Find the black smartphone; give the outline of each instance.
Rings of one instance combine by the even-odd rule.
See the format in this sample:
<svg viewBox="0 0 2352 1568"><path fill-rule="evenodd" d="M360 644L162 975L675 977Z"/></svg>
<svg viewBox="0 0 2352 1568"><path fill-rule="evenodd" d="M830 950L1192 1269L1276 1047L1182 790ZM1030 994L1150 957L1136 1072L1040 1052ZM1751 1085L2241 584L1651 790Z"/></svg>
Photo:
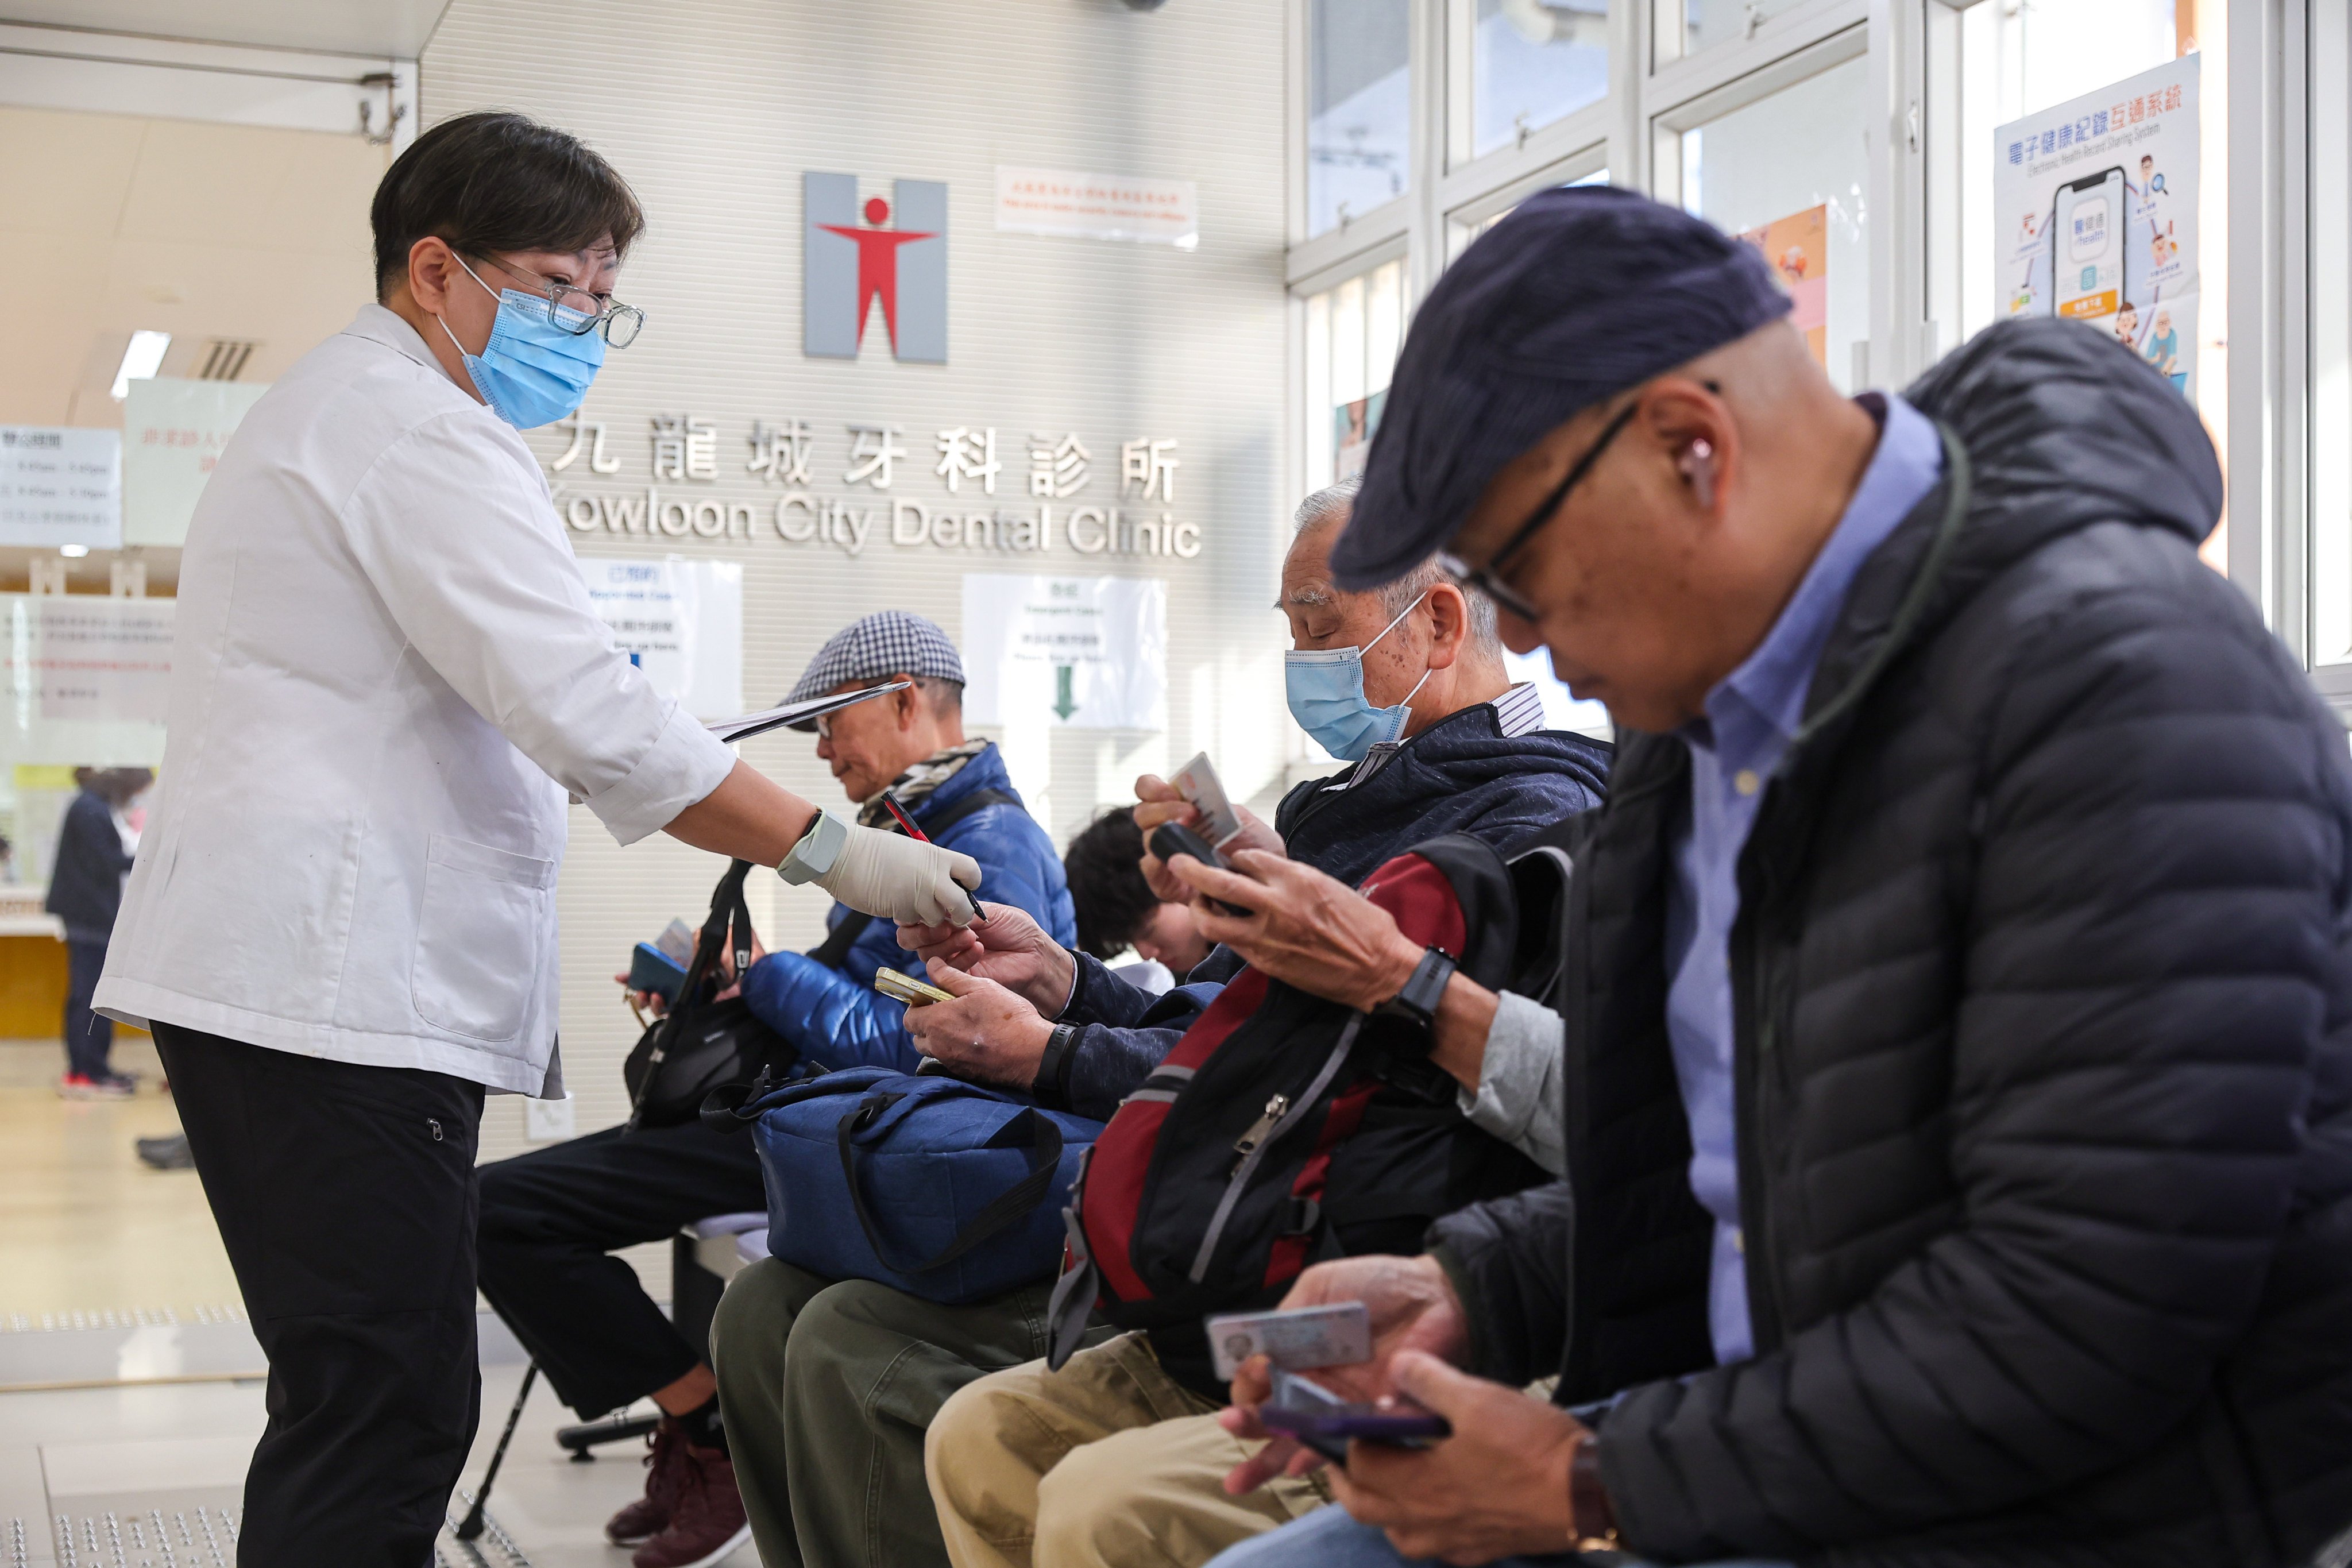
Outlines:
<svg viewBox="0 0 2352 1568"><path fill-rule="evenodd" d="M1350 1439L1419 1447L1452 1435L1450 1424L1443 1417L1410 1405L1389 1408L1346 1401L1307 1379L1296 1377L1276 1367L1273 1373L1274 1401L1258 1408L1258 1420L1268 1431L1289 1436L1333 1462L1344 1463Z"/></svg>
<svg viewBox="0 0 2352 1568"><path fill-rule="evenodd" d="M1227 871L1234 869L1197 831L1181 824L1171 822L1160 826L1153 831L1150 842L1150 850L1164 863L1180 855L1189 855L1206 866ZM1211 909L1236 917L1246 918L1256 911L1213 898L1206 898Z"/></svg>

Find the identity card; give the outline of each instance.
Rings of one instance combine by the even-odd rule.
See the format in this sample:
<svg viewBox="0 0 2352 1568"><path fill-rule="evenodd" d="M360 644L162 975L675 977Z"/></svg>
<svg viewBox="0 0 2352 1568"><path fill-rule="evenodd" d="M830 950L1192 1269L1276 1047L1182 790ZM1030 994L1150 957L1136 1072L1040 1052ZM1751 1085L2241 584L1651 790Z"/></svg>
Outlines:
<svg viewBox="0 0 2352 1568"><path fill-rule="evenodd" d="M1201 822L1198 829L1213 847L1221 847L1242 831L1241 822L1206 752L1195 756L1175 773L1171 782L1181 796L1200 813Z"/></svg>
<svg viewBox="0 0 2352 1568"><path fill-rule="evenodd" d="M1218 1378L1231 1380L1241 1363L1255 1354L1266 1354L1275 1365L1293 1372L1370 1361L1372 1351L1368 1309L1362 1302L1343 1302L1286 1310L1213 1316L1205 1323Z"/></svg>

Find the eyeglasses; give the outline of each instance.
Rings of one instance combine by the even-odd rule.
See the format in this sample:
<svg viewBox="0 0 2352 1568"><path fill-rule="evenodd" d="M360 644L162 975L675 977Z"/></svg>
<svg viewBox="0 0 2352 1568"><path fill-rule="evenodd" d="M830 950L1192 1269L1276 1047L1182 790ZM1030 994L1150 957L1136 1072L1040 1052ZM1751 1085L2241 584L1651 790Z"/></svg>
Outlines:
<svg viewBox="0 0 2352 1568"><path fill-rule="evenodd" d="M1483 567L1473 567L1448 550L1437 553L1438 564L1463 586L1482 592L1500 608L1525 621L1538 621L1541 613L1522 595L1499 579L1507 564L1556 514L1573 487L1587 475L1619 432L1630 422L1639 405L1638 397L1614 416L1588 451L1571 467L1565 477Z"/></svg>
<svg viewBox="0 0 2352 1568"><path fill-rule="evenodd" d="M486 255L482 260L516 279L530 284L531 291L546 298L551 323L575 336L601 330L609 346L621 350L632 343L645 326L645 312L637 308L604 300L588 290L551 281Z"/></svg>

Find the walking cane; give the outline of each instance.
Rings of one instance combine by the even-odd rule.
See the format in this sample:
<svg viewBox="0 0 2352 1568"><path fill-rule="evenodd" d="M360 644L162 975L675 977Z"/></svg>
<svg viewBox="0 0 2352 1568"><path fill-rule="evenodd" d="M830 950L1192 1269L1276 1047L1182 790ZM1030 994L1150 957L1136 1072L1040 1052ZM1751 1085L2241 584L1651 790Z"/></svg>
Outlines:
<svg viewBox="0 0 2352 1568"><path fill-rule="evenodd" d="M484 1532L486 1502L538 1373L534 1359L529 1365L480 1488L468 1512L453 1531L456 1540L471 1542Z"/></svg>

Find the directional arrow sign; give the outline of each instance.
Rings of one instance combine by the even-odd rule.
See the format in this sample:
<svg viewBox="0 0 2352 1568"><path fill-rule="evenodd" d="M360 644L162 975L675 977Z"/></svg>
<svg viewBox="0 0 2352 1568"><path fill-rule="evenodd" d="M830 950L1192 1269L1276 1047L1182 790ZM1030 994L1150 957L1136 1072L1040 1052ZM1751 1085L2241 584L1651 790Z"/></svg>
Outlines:
<svg viewBox="0 0 2352 1568"><path fill-rule="evenodd" d="M1056 694L1053 711L1066 722L1076 707L1073 695L1073 667L1066 664L1055 666Z"/></svg>

